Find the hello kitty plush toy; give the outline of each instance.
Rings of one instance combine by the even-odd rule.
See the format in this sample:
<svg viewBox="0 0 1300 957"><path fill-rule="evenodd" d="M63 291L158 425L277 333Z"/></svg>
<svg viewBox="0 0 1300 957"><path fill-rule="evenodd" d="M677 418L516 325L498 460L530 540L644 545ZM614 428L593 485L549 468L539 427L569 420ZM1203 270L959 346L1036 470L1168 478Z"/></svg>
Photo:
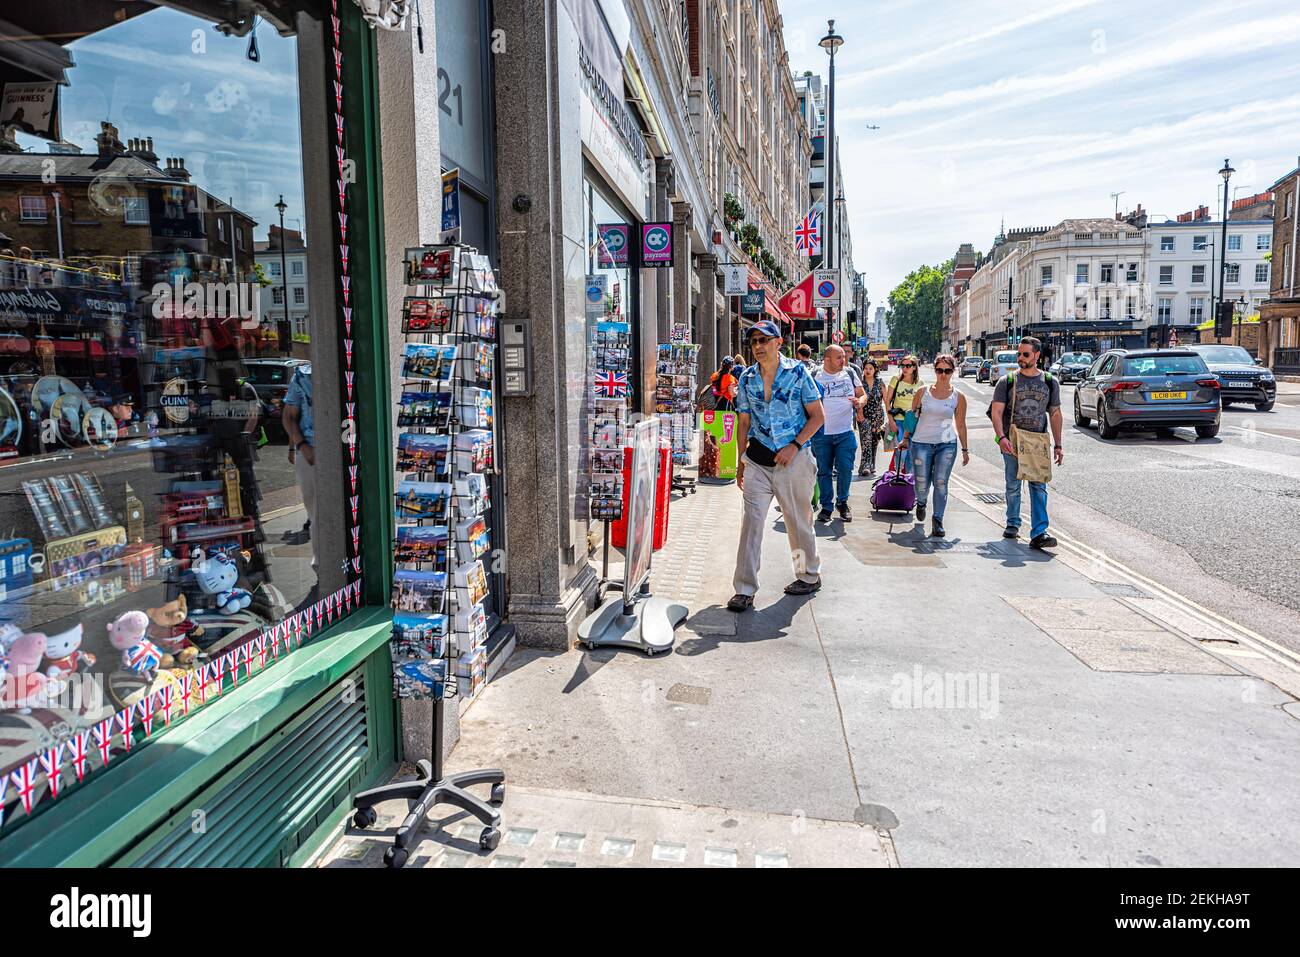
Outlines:
<svg viewBox="0 0 1300 957"><path fill-rule="evenodd" d="M114 647L122 652L122 667L126 670L139 675L150 681L155 677L159 667L170 663L171 656L166 654L155 644L144 637L149 624L148 616L143 611L129 611L123 613L107 626L110 642Z"/></svg>
<svg viewBox="0 0 1300 957"><path fill-rule="evenodd" d="M60 679L69 677L79 671L89 671L95 663L96 656L80 649L83 638L83 628L80 623L67 631L48 637L45 653L46 675L51 679Z"/></svg>
<svg viewBox="0 0 1300 957"><path fill-rule="evenodd" d="M41 660L45 654L48 638L42 632L23 635L11 644L8 653L8 674L4 677L0 700L5 707L16 708L26 715L34 707L44 707L48 704L47 679L39 670Z"/></svg>
<svg viewBox="0 0 1300 957"><path fill-rule="evenodd" d="M237 613L251 604L251 594L245 590L235 587L239 576L238 566L232 559L221 553L208 557L204 556L201 550L195 550L195 559L191 565L191 570L200 588L214 599L216 609L223 614L229 615Z"/></svg>

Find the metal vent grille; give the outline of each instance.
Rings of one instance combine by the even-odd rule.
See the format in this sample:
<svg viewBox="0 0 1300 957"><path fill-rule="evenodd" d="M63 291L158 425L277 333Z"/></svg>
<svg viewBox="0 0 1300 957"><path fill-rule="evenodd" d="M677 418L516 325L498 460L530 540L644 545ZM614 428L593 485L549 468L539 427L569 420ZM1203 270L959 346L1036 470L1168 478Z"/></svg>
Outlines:
<svg viewBox="0 0 1300 957"><path fill-rule="evenodd" d="M1001 504L1005 503L1005 493L983 492L985 493L978 493L974 496L980 501L987 504Z"/></svg>
<svg viewBox="0 0 1300 957"><path fill-rule="evenodd" d="M283 864L303 840L307 838L364 773L370 746L363 670L359 670L340 681L287 724L277 739L244 758L236 776L189 803L159 829L168 832L127 864L142 867L228 867L277 866Z"/></svg>

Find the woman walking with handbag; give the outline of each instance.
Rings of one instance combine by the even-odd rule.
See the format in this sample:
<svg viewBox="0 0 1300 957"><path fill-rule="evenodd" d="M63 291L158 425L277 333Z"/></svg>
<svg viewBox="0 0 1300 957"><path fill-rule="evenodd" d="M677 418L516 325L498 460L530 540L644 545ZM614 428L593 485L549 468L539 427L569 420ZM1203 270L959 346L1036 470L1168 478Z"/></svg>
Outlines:
<svg viewBox="0 0 1300 957"><path fill-rule="evenodd" d="M737 376L733 374L734 362L732 357L728 356L723 359L720 367L700 391L701 404L705 411L713 410L720 411L734 411L734 405L737 389ZM711 399L712 405L706 405Z"/></svg>
<svg viewBox="0 0 1300 957"><path fill-rule="evenodd" d="M921 522L925 520L929 492L933 487L934 501L931 536L944 537L943 519L948 497L948 481L954 465L959 439L963 467L969 463L966 424L966 397L954 388L952 380L956 367L955 359L950 354L940 354L934 363L937 380L934 386L916 393L914 403L916 418L915 430L905 435L899 449L911 448L916 484L916 519Z"/></svg>
<svg viewBox="0 0 1300 957"><path fill-rule="evenodd" d="M862 367L862 378L866 401L858 416L858 428L862 453L858 472L859 476L870 476L875 474L875 464L876 448L885 433L885 419L883 399L883 390L875 361L867 358Z"/></svg>
<svg viewBox="0 0 1300 957"><path fill-rule="evenodd" d="M914 395L922 388L919 376L919 363L916 355L907 355L900 363L901 375L894 376L884 394L884 404L886 411L886 423L892 441L900 444L905 434L915 430L916 421L913 406ZM911 459L910 450L900 449L904 453L895 464L903 472L911 471L910 465Z"/></svg>

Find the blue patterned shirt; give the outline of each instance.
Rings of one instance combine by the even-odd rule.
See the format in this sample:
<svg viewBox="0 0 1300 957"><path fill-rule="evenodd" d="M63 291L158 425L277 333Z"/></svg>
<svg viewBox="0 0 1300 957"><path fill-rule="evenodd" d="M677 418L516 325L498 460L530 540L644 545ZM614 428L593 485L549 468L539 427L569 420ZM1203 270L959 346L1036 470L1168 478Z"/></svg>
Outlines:
<svg viewBox="0 0 1300 957"><path fill-rule="evenodd" d="M766 399L761 367L757 363L747 367L739 379L735 408L738 413L746 413L750 416L749 435L775 452L794 441L809 419L804 406L821 400L820 391L805 366L800 361L781 355L780 365L773 383L771 400Z"/></svg>

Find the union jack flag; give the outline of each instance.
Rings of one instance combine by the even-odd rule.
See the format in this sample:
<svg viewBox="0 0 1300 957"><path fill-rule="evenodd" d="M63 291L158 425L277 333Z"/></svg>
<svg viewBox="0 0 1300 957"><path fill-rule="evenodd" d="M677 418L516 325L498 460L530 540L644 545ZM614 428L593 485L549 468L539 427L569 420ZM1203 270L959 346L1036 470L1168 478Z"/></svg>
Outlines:
<svg viewBox="0 0 1300 957"><path fill-rule="evenodd" d="M169 684L160 689L159 696L160 711L162 711L165 725L169 725L171 720L171 715L174 704L173 686Z"/></svg>
<svg viewBox="0 0 1300 957"><path fill-rule="evenodd" d="M93 730L97 746L101 754L102 764L106 766L110 761L111 740L113 736L113 718L109 717L93 726Z"/></svg>
<svg viewBox="0 0 1300 957"><path fill-rule="evenodd" d="M147 640L142 640L141 642L132 646L125 651L123 658L123 664L127 669L136 674L156 670L162 662L162 653L158 646Z"/></svg>
<svg viewBox="0 0 1300 957"><path fill-rule="evenodd" d="M123 744L126 751L130 751L133 744L133 732L135 705L131 705L118 712L115 716L117 726L123 737Z"/></svg>
<svg viewBox="0 0 1300 957"><path fill-rule="evenodd" d="M817 209L813 208L805 216L795 230L796 246L799 251L810 256L820 255L821 249L820 217Z"/></svg>
<svg viewBox="0 0 1300 957"><path fill-rule="evenodd" d="M51 799L57 799L61 782L61 770L66 743L59 743L39 756L40 763L46 774Z"/></svg>
<svg viewBox="0 0 1300 957"><path fill-rule="evenodd" d="M30 814L33 801L33 792L35 788L35 781L39 759L34 757L25 764L20 765L18 769L12 772L12 779L17 789L23 804L25 813Z"/></svg>
<svg viewBox="0 0 1300 957"><path fill-rule="evenodd" d="M139 710L146 737L151 735L154 718L154 708L155 704L154 695L150 694L146 694L136 706Z"/></svg>
<svg viewBox="0 0 1300 957"><path fill-rule="evenodd" d="M75 772L79 781L83 779L86 762L88 758L88 745L91 731L83 731L74 735L68 743Z"/></svg>
<svg viewBox="0 0 1300 957"><path fill-rule="evenodd" d="M595 390L598 396L606 398L615 398L626 397L629 392L629 384L627 372L620 372L608 371L599 373L595 380Z"/></svg>

